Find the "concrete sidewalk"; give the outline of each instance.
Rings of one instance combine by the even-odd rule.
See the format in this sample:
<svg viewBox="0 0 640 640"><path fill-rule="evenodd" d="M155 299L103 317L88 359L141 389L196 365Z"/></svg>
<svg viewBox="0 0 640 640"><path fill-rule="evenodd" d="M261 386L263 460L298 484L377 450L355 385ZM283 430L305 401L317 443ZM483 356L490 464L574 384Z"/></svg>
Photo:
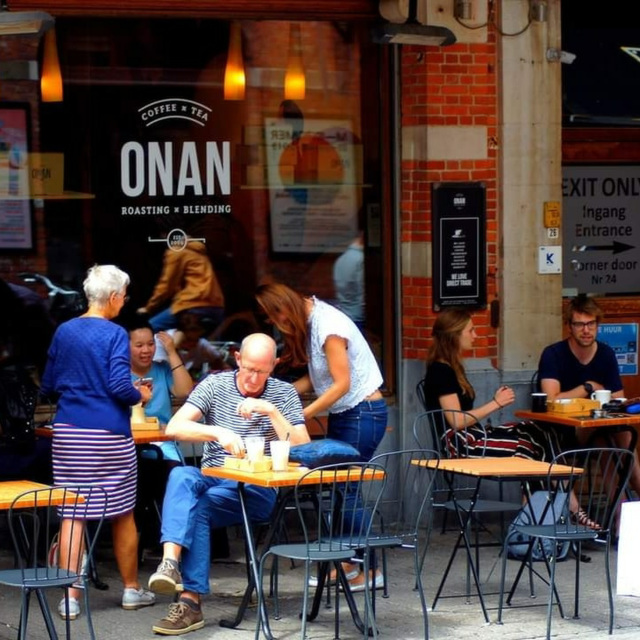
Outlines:
<svg viewBox="0 0 640 640"><path fill-rule="evenodd" d="M491 623L485 624L477 597L467 604L464 598L443 598L429 615L430 637L434 640L477 638L503 640L532 640L546 637L546 606L525 608L509 608L504 612L504 625L496 625L499 579L499 562L484 585ZM603 549L597 548L585 551L592 557L591 563L581 563L581 619L572 620L574 559L560 563L558 567L558 586L568 619L562 620L555 608L552 626L553 640L590 640L608 637L608 612ZM236 640L253 637L255 626L255 606L251 607L240 627L234 631L218 626L219 619L234 615L246 582L243 545L239 532L231 531L231 558L212 562L211 579L212 593L203 600L205 627L184 637L196 639ZM142 640L162 637L153 634L151 626L166 614L170 598L160 595L155 606L133 612L120 609L121 588L110 549L102 547L98 550L99 574L109 586L108 590L91 589L92 612L98 638L106 640ZM422 621L418 597L413 588L412 553L395 549L390 555L390 595L389 599L377 598L378 624L382 637L412 639L422 638ZM281 620L271 621L275 638L300 638L299 612L303 570L282 563L280 573ZM427 595L430 602L447 561L455 538L453 533L434 533L424 574ZM637 598L616 596L615 640L640 639L640 602ZM19 590L3 588L0 594L0 640L16 639L19 613ZM322 608L317 620L308 625L308 640L333 639L333 611ZM465 562L460 554L446 588L445 594L463 593L465 588ZM48 638L37 603L33 601L28 629L28 640L43 640ZM519 587L517 604L546 604L547 587L537 581L537 598L533 601L528 597L526 581ZM341 637L345 639L361 637L352 623L346 606L341 618ZM82 615L72 624L72 638L87 638L86 616ZM482 567L487 572L497 558L497 549L484 547L481 551ZM141 569L141 578L145 584L160 558L156 557L147 557ZM64 638L64 624L55 613L60 594L55 592L49 598L60 636ZM10 554L2 549L0 561L4 567L11 562ZM612 551L612 562L615 589L616 552ZM516 562L509 562L509 576L515 575ZM356 594L360 603L363 596Z"/></svg>

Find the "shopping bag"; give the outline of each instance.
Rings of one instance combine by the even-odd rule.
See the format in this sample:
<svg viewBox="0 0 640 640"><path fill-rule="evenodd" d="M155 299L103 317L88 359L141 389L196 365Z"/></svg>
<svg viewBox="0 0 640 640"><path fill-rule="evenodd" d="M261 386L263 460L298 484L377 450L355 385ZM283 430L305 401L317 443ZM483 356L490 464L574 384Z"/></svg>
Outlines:
<svg viewBox="0 0 640 640"><path fill-rule="evenodd" d="M640 531L640 501L622 503L621 510L617 562L617 595L640 596L640 549L637 532Z"/></svg>

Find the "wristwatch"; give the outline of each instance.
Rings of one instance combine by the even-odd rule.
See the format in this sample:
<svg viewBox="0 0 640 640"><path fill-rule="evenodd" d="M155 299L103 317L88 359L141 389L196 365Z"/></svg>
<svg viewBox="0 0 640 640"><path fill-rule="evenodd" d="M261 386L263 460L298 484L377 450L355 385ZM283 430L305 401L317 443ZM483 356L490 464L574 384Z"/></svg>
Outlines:
<svg viewBox="0 0 640 640"><path fill-rule="evenodd" d="M588 398L594 390L593 385L589 382L585 382L583 385L584 388L587 393Z"/></svg>

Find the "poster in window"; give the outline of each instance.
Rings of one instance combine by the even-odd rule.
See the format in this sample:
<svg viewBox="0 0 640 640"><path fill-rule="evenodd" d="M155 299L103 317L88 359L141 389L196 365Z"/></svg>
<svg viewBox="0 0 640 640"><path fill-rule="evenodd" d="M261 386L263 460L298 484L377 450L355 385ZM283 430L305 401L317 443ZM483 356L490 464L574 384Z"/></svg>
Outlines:
<svg viewBox="0 0 640 640"><path fill-rule="evenodd" d="M362 145L356 140L349 122L344 120L303 119L301 114L296 117L267 118L265 122L265 137L270 205L270 227L273 252L302 253L341 252L358 235L358 169L355 163Z"/></svg>
<svg viewBox="0 0 640 640"><path fill-rule="evenodd" d="M29 166L29 128L30 122L28 105L20 103L0 103L0 249L24 250L33 248L32 210L32 201L30 195Z"/></svg>
<svg viewBox="0 0 640 640"><path fill-rule="evenodd" d="M486 209L486 189L484 183L434 183L432 189L433 269L433 304L435 312L447 306L481 307L486 305L486 249L485 245Z"/></svg>

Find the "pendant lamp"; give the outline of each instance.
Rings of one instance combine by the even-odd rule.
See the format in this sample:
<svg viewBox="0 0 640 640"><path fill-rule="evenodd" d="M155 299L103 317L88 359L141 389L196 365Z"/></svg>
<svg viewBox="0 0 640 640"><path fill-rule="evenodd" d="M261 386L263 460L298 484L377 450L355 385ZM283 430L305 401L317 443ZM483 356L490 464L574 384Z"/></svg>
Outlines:
<svg viewBox="0 0 640 640"><path fill-rule="evenodd" d="M302 58L302 49L300 25L296 23L290 24L289 41L289 50L287 67L285 74L284 91L285 99L300 100L305 98L306 81L304 68Z"/></svg>
<svg viewBox="0 0 640 640"><path fill-rule="evenodd" d="M230 28L229 46L224 78L224 98L227 100L243 100L245 97L245 75L242 48L242 41L241 26L239 22L232 22Z"/></svg>
<svg viewBox="0 0 640 640"><path fill-rule="evenodd" d="M41 97L43 102L61 102L63 99L63 88L61 70L58 55L55 29L52 28L46 32L44 36L43 57L41 80Z"/></svg>

